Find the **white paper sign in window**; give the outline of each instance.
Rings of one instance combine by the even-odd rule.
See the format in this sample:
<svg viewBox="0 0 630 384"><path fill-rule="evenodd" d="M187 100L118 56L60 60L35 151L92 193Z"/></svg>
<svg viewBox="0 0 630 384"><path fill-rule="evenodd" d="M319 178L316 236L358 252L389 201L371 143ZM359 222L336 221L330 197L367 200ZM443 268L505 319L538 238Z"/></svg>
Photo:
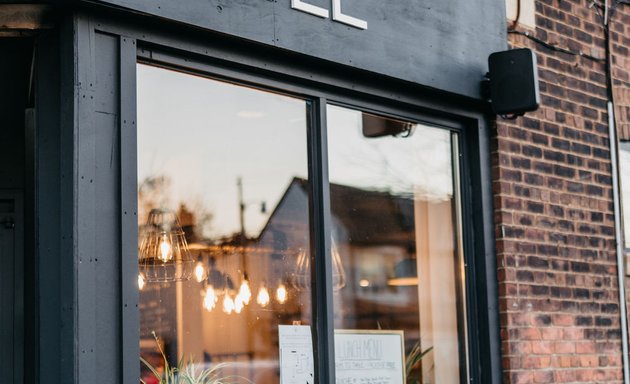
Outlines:
<svg viewBox="0 0 630 384"><path fill-rule="evenodd" d="M279 325L280 380L280 384L314 384L314 367L312 342L310 326L301 326Z"/></svg>
<svg viewBox="0 0 630 384"><path fill-rule="evenodd" d="M335 352L336 384L352 384L359 383L382 384L405 384L404 355L404 336L402 331L335 330Z"/></svg>

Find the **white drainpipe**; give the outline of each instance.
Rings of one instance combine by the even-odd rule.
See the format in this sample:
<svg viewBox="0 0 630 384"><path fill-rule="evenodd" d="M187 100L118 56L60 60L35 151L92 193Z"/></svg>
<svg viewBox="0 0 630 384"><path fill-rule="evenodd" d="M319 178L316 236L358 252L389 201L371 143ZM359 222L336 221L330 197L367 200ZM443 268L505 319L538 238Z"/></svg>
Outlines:
<svg viewBox="0 0 630 384"><path fill-rule="evenodd" d="M613 102L608 102L609 143L611 156L613 192L614 210L614 220L616 244L617 272L619 291L619 298L622 351L624 382L626 384L630 384L629 362L628 355L628 329L625 287L625 267L621 226L621 217L619 189L618 163L617 154L617 140L614 116Z"/></svg>

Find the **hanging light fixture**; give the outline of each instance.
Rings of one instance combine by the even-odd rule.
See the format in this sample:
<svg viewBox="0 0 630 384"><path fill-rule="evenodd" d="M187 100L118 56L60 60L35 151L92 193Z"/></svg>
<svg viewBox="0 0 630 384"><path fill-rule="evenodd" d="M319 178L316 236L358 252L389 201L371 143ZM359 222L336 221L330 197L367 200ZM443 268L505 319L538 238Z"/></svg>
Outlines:
<svg viewBox="0 0 630 384"><path fill-rule="evenodd" d="M288 297L288 292L284 284L282 283L281 282L276 291L276 297L277 301L281 304L285 303Z"/></svg>
<svg viewBox="0 0 630 384"><path fill-rule="evenodd" d="M230 314L235 310L235 306L234 302L230 296L228 291L226 289L224 293L223 306L223 310L226 314Z"/></svg>
<svg viewBox="0 0 630 384"><path fill-rule="evenodd" d="M184 234L176 214L172 211L165 209L153 209L149 214L146 225L140 231L141 239L139 253L139 268L146 282L167 282L188 280L193 274L193 263Z"/></svg>
<svg viewBox="0 0 630 384"><path fill-rule="evenodd" d="M239 294L241 297L245 305L249 304L251 297L251 290L249 284L248 277L247 279L247 274L245 274L239 290Z"/></svg>
<svg viewBox="0 0 630 384"><path fill-rule="evenodd" d="M209 312L215 307L218 300L218 298L215 292L214 287L210 285L206 289L203 301L203 305L205 309Z"/></svg>
<svg viewBox="0 0 630 384"><path fill-rule="evenodd" d="M209 257L208 262L208 266L206 269L203 265L205 274L203 297L203 305L206 310L212 311L219 299L219 295L223 295L222 305L222 309L227 315L233 312L240 313L246 303L241 292L243 288L242 285L237 295L233 299L230 293L234 292L235 286L233 281L228 274L218 269L217 262L215 257ZM195 273L197 279L197 271Z"/></svg>
<svg viewBox="0 0 630 384"><path fill-rule="evenodd" d="M243 298L242 298L239 293L235 298L234 301L234 311L239 315L244 307L244 305Z"/></svg>
<svg viewBox="0 0 630 384"><path fill-rule="evenodd" d="M218 269L216 265L216 261L215 257L210 257L208 261L208 268L206 274L206 285L213 286L219 293L227 291L234 290L235 286L233 281L228 274Z"/></svg>
<svg viewBox="0 0 630 384"><path fill-rule="evenodd" d="M306 249L299 249L295 271L293 278L293 283L296 289L302 291L307 291L311 289L311 261L310 252ZM335 242L331 237L332 278L333 290L337 291L344 287L346 283L346 278L339 252Z"/></svg>
<svg viewBox="0 0 630 384"><path fill-rule="evenodd" d="M270 300L270 296L268 291L264 284L265 283L262 283L257 296L257 302L261 307L265 307L269 304Z"/></svg>
<svg viewBox="0 0 630 384"><path fill-rule="evenodd" d="M194 274L196 281L200 283L204 281L207 277L207 272L203 262L200 254L197 259L197 262L195 266L194 273Z"/></svg>
<svg viewBox="0 0 630 384"><path fill-rule="evenodd" d="M293 284L297 290L302 291L307 291L311 289L310 255L308 251L304 249L300 249L298 252L295 271L293 278Z"/></svg>

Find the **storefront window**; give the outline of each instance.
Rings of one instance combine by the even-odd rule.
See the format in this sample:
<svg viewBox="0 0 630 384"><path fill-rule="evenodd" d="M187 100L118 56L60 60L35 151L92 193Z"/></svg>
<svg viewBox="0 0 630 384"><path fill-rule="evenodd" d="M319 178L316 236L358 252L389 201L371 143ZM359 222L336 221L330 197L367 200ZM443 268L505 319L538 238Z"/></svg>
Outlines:
<svg viewBox="0 0 630 384"><path fill-rule="evenodd" d="M141 379L149 384L179 365L176 375L210 373L229 382L275 384L288 380L314 382L314 360L333 357L312 355L312 261L325 255L310 256L310 235L325 228L311 228L307 137L310 108L306 100L148 65L138 65L138 198ZM335 344L337 383L360 383L363 367L369 371L365 379L393 383L459 383L467 380L466 332L459 199L457 133L335 106L327 106L327 129L330 191L332 291ZM386 353L398 353L397 361L388 361Z"/></svg>
<svg viewBox="0 0 630 384"><path fill-rule="evenodd" d="M141 377L147 384L157 382L151 367L161 374L167 371L166 363L175 367L181 359L197 372L218 367L216 375L227 378L224 382L279 383L278 325L311 325L310 291L296 289L298 258L309 245L307 131L307 104L304 100L146 65L138 65L138 194L140 319ZM310 265L301 269L310 276Z"/></svg>
<svg viewBox="0 0 630 384"><path fill-rule="evenodd" d="M390 119L335 106L328 106L328 147L333 247L332 261L345 276L345 284L333 286L335 327L338 334L346 334L352 330L367 330L375 334L397 331L404 333L404 353L406 365L406 383L458 383L467 381L464 309L462 305L463 289L463 263L459 243L458 172L453 160L456 156L456 135L446 130ZM353 383L350 375L357 376L356 367L374 367L372 360L386 352L385 346L360 352L356 344L349 344L353 339L335 337L337 381ZM382 375L386 378L395 373L387 370L387 359L384 359Z"/></svg>

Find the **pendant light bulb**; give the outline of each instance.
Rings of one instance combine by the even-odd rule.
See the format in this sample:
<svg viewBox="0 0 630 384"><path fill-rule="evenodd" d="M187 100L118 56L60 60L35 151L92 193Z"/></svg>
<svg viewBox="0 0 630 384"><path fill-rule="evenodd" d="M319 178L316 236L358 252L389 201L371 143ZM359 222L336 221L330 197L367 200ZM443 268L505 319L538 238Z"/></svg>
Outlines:
<svg viewBox="0 0 630 384"><path fill-rule="evenodd" d="M143 289L145 285L145 281L144 277L141 273L139 274L138 275L138 280L137 278L138 286L139 290L143 290Z"/></svg>
<svg viewBox="0 0 630 384"><path fill-rule="evenodd" d="M242 299L242 300L245 305L249 304L252 295L248 280L244 279L241 285L239 290L239 294Z"/></svg>
<svg viewBox="0 0 630 384"><path fill-rule="evenodd" d="M276 291L276 297L277 301L281 304L285 303L288 297L288 293L286 288L284 284L281 283L278 287Z"/></svg>
<svg viewBox="0 0 630 384"><path fill-rule="evenodd" d="M160 245L159 243L160 254L160 258L163 262L167 262L171 260L173 257L171 242L167 234L166 233L161 236Z"/></svg>
<svg viewBox="0 0 630 384"><path fill-rule="evenodd" d="M234 301L234 311L239 315L244 307L244 303L243 299L239 293L235 298Z"/></svg>
<svg viewBox="0 0 630 384"><path fill-rule="evenodd" d="M262 285L257 296L257 302L261 307L265 307L269 304L270 300L269 292L268 292L267 288L263 285Z"/></svg>
<svg viewBox="0 0 630 384"><path fill-rule="evenodd" d="M194 274L197 282L201 283L206 277L206 271L204 266L202 262L198 261L195 267Z"/></svg>
<svg viewBox="0 0 630 384"><path fill-rule="evenodd" d="M216 301L217 303L218 299L214 290L213 286L209 286L206 290L204 299L203 304L204 308L209 312L216 306Z"/></svg>
<svg viewBox="0 0 630 384"><path fill-rule="evenodd" d="M223 310L226 314L230 314L235 310L235 306L234 302L227 291L226 291L224 296L223 303Z"/></svg>

